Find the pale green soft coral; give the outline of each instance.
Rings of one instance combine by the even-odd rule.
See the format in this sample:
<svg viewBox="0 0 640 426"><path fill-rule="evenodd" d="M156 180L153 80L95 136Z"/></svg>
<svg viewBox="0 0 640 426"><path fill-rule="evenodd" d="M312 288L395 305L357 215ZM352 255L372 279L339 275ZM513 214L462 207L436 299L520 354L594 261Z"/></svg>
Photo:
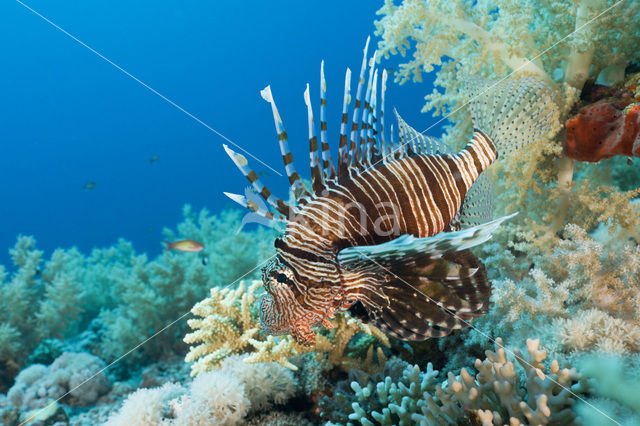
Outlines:
<svg viewBox="0 0 640 426"><path fill-rule="evenodd" d="M487 0L476 1L466 0L406 0L397 6L393 0L387 0L378 13L384 17L375 23L382 39L379 45L380 53L385 56L399 52L404 55L415 41L413 59L401 67L396 79L402 81L412 78L421 79L421 72L430 72L436 67L448 62L463 67L467 73L480 72L492 77L501 77L514 70L535 76L552 84L565 82L580 90L588 75L596 75L604 68L612 64L625 64L640 53L636 40L640 35L637 23L640 16L640 6L632 1L611 8L615 2L611 0L545 0L541 1ZM451 68L445 67L443 74L437 83L448 91L444 97L435 93L427 97L427 108L446 106L451 109L457 98L449 96L460 86ZM596 17L596 22L589 24Z"/></svg>
<svg viewBox="0 0 640 426"><path fill-rule="evenodd" d="M196 215L187 204L183 210L184 220L178 227L178 231L164 230L165 235L169 240L191 238L201 242L205 248L203 252L195 254L166 252L149 262L146 255L136 256L131 250L121 270L110 270L110 292L118 303L111 309L101 311L99 319L104 326L101 351L108 360L116 357L187 313L196 301L203 298L210 288L231 284L249 272L248 276L256 276L256 269L268 254L265 242L269 237L268 231L244 232L234 233L240 227L240 213L232 211L224 211L217 215L211 215L205 208ZM157 353L179 341L184 329L184 322L160 334L142 347L137 356Z"/></svg>
<svg viewBox="0 0 640 426"><path fill-rule="evenodd" d="M206 245L203 253L164 253L152 260L145 254L138 254L131 243L121 239L112 247L95 249L86 257L75 248L55 250L46 262L33 237L19 236L14 248L10 250L14 266L10 272L0 266L0 362L20 366L43 339L56 338L64 340L88 329L76 343L82 350L89 351L108 361L119 357L188 312L195 302L203 298L211 287L229 284L256 267L268 256L270 236L269 231L233 232L241 226L240 213L226 210L214 216L205 209L195 214L187 204L184 209L184 222L178 225L178 232L164 230L168 239L193 238ZM145 358L154 359L171 350L179 349L184 326L182 322L167 329L126 358L126 362L135 363Z"/></svg>
<svg viewBox="0 0 640 426"><path fill-rule="evenodd" d="M575 411L583 418L585 424L597 426L612 424L609 420L593 409L593 405L624 426L630 426L640 424L640 380L640 354L632 359L610 356L590 356L581 360L581 371L588 380L592 391L593 397L578 404Z"/></svg>

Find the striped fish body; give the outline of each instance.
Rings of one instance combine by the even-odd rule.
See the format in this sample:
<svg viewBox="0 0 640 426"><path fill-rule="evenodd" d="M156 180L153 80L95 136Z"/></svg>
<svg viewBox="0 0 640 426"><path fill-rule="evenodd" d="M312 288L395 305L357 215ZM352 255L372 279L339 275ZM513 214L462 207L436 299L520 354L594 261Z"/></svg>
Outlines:
<svg viewBox="0 0 640 426"><path fill-rule="evenodd" d="M385 139L384 114L386 71L381 74L380 109L377 94L378 73L375 69L375 55L368 61L366 41L354 106L351 116L351 70L346 71L337 163L331 158L327 136L324 69L321 65L320 136L318 140L308 84L304 96L308 114L311 180L310 188L303 184L293 162L284 125L269 86L260 93L271 106L281 152L295 201L288 203L272 194L249 167L246 158L225 146L225 150L267 205L256 202L250 195L226 194L274 227L285 224L283 235L275 240L276 256L263 270L263 281L266 293L259 304L262 329L269 334L290 334L301 344L310 345L315 342L314 326L332 326L328 320L337 312L345 310L401 339L418 340L446 335L453 330L468 326L471 319L488 310L491 288L484 266L468 249L489 239L498 225L511 216L492 220L492 188L490 176L483 173L496 159L532 142L546 132L557 114L549 89L542 83L531 78L495 83L472 77L463 79L472 98L470 108L476 129L472 139L462 151L454 153L440 141L423 135L410 127L396 113L400 144L395 146L392 125L389 139Z"/></svg>
<svg viewBox="0 0 640 426"><path fill-rule="evenodd" d="M381 307L374 300L386 299L381 293L380 278L389 274L375 265L354 270L342 267L335 256L344 248L379 244L391 241L401 235L412 235L419 238L429 237L444 231L459 211L466 194L481 172L496 160L497 153L491 140L478 130L472 140L460 153L449 155L416 155L382 164L355 176L347 176L328 186L324 194L306 205L289 222L282 238L275 241L279 266L271 269L275 271L272 277L266 277L265 282L273 281L285 269L291 272L290 287L278 297L292 311L281 314L288 319L282 324L291 324L290 318L304 319L303 323L321 324L323 320L338 311L349 308L356 302L365 300L368 306ZM292 332L291 328L279 329L274 325L272 333ZM312 341L308 334L302 341Z"/></svg>
<svg viewBox="0 0 640 426"><path fill-rule="evenodd" d="M380 244L404 234L423 238L432 236L445 230L458 213L468 191L483 170L495 161L497 156L494 145L489 138L480 131L476 131L471 142L460 153L449 155L414 155L386 163L357 175L347 177L334 186L330 186L327 202L321 198L315 209L327 211L325 222L313 225L328 234L337 248L360 245Z"/></svg>

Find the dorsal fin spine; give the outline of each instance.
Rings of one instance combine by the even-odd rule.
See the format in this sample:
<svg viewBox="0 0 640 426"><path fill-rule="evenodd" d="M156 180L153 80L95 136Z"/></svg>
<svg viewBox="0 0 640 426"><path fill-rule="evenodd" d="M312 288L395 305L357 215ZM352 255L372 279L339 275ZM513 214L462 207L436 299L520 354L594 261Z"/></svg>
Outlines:
<svg viewBox="0 0 640 426"><path fill-rule="evenodd" d="M307 83L305 92L304 93L304 99L307 107L308 117L309 148L310 154L310 166L312 178L312 186L315 195L319 195L325 188L325 185L323 177L323 171L320 162L320 158L318 152L318 142L316 133L315 124L309 90L309 84Z"/></svg>
<svg viewBox="0 0 640 426"><path fill-rule="evenodd" d="M259 194L271 205L282 214L288 217L292 214L293 208L282 200L272 194L269 190L260 180L257 174L253 170L248 167L248 163L245 157L231 150L227 145L223 144L223 146L226 152L242 173L251 184L255 191Z"/></svg>
<svg viewBox="0 0 640 426"><path fill-rule="evenodd" d="M378 107L378 70L376 69L373 74L373 86L371 90L371 101L369 107L370 111L369 116L369 123L367 131L367 165L371 166L372 159L375 160L378 155L377 144L378 134L378 120L376 116L376 111Z"/></svg>
<svg viewBox="0 0 640 426"><path fill-rule="evenodd" d="M249 203L251 202L244 196L227 192L223 192L225 195L235 202L246 208L251 211L269 220L272 220L278 222L285 222L285 218L280 214L274 214L269 211Z"/></svg>
<svg viewBox="0 0 640 426"><path fill-rule="evenodd" d="M356 100L354 108L349 151L349 165L352 166L357 162L357 141L360 118L360 110L363 86L365 81L364 77L367 65L367 55L370 38L368 36L363 53L363 58L358 83L356 94Z"/></svg>
<svg viewBox="0 0 640 426"><path fill-rule="evenodd" d="M395 153L394 126L392 123L390 126L390 144L388 153L386 153L385 158L389 161L393 160L394 154Z"/></svg>
<svg viewBox="0 0 640 426"><path fill-rule="evenodd" d="M326 99L326 81L324 73L324 59L321 63L320 96L321 100L320 107L320 133L323 167L323 175L325 180L334 178L336 173L331 154L327 137Z"/></svg>
<svg viewBox="0 0 640 426"><path fill-rule="evenodd" d="M345 83L343 103L341 123L339 140L338 161L338 175L341 176L346 174L348 165L348 141L347 137L348 115L348 111L351 100L351 70L347 68L345 76Z"/></svg>
<svg viewBox="0 0 640 426"><path fill-rule="evenodd" d="M264 100L270 103L272 110L280 148L288 178L291 186L297 199L310 195L304 186L295 168L293 161L293 157L290 151L288 143L288 137L286 132L271 91L270 86L268 86L260 92Z"/></svg>
<svg viewBox="0 0 640 426"><path fill-rule="evenodd" d="M366 140L366 136L368 128L368 123L370 108L372 89L373 74L375 63L375 59L377 52L376 50L373 56L369 61L369 73L368 77L362 116L362 124L360 132L359 146L358 150L360 163L360 169L369 155L368 152L368 148Z"/></svg>
<svg viewBox="0 0 640 426"><path fill-rule="evenodd" d="M386 69L383 69L381 83L381 96L380 119L380 150L383 157L386 157L386 144L384 132L384 120L385 102L386 84L388 75Z"/></svg>

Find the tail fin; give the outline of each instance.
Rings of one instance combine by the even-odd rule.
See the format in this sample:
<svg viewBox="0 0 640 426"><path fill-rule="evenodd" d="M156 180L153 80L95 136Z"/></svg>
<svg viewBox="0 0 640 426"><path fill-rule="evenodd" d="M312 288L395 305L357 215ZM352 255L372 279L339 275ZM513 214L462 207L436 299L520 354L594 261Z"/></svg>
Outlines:
<svg viewBox="0 0 640 426"><path fill-rule="evenodd" d="M162 251L165 252L170 251L173 247L172 243L166 241L162 241L163 244L165 244L165 249Z"/></svg>
<svg viewBox="0 0 640 426"><path fill-rule="evenodd" d="M543 136L558 120L559 113L552 96L552 89L545 83L533 77L513 78L496 81L491 81L475 76L464 76L463 85L465 91L468 95L474 127L482 131L492 139L500 156L506 155L523 147Z"/></svg>

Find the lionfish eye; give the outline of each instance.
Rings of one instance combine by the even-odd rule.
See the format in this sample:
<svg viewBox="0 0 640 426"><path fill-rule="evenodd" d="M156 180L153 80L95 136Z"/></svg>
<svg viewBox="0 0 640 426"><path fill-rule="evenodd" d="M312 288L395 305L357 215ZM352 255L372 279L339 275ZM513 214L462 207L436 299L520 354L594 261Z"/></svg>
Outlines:
<svg viewBox="0 0 640 426"><path fill-rule="evenodd" d="M279 273L276 278L276 279L279 283L283 283L283 284L287 282L288 278L284 273Z"/></svg>

